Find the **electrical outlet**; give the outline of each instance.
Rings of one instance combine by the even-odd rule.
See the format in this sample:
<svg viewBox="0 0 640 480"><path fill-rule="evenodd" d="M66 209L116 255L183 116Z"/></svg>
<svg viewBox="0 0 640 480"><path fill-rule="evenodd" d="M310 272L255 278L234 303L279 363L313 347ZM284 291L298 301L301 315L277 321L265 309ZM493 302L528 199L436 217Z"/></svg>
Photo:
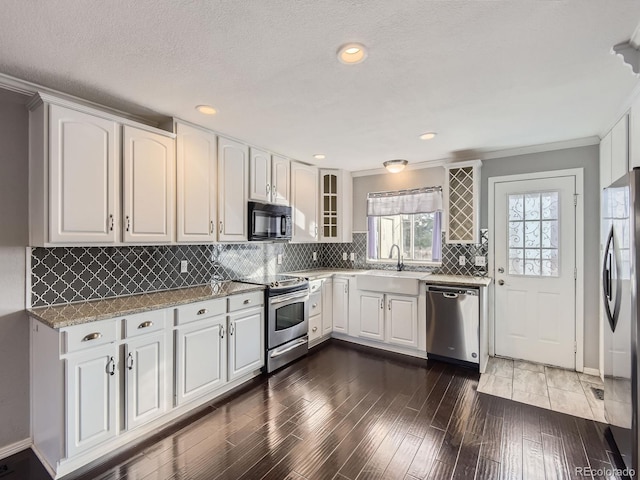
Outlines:
<svg viewBox="0 0 640 480"><path fill-rule="evenodd" d="M312 257L313 261L317 261L317 252L314 251L312 254Z"/></svg>
<svg viewBox="0 0 640 480"><path fill-rule="evenodd" d="M181 274L188 273L188 261L186 260L182 260L180 263L180 272Z"/></svg>
<svg viewBox="0 0 640 480"><path fill-rule="evenodd" d="M353 263L355 260L355 254L356 253L352 252L350 254L350 259Z"/></svg>
<svg viewBox="0 0 640 480"><path fill-rule="evenodd" d="M459 265L462 266L466 265L466 257L462 255L460 256L459 257Z"/></svg>
<svg viewBox="0 0 640 480"><path fill-rule="evenodd" d="M343 252L343 259L344 261L348 260L348 256L347 252Z"/></svg>
<svg viewBox="0 0 640 480"><path fill-rule="evenodd" d="M277 264L280 265L282 264L283 260L283 254L278 254L277 257Z"/></svg>
<svg viewBox="0 0 640 480"><path fill-rule="evenodd" d="M483 256L476 256L475 259L475 266L479 267L483 267L486 266L486 258Z"/></svg>

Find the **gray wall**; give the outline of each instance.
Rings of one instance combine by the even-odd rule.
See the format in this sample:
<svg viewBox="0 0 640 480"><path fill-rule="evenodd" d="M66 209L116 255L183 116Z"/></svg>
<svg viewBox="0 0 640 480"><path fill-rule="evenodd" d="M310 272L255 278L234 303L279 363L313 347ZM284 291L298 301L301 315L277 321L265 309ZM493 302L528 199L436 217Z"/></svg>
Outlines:
<svg viewBox="0 0 640 480"><path fill-rule="evenodd" d="M387 191L422 187L427 186L436 186L443 185L444 181L444 169L441 167L428 168L415 170L406 170L396 174L389 173L358 177L353 177L353 228L355 232L364 232L367 230L366 218L366 201L367 193L372 192Z"/></svg>
<svg viewBox="0 0 640 480"><path fill-rule="evenodd" d="M599 277L599 146L590 146L494 159L484 160L481 171L481 228L488 228L488 179L492 177L575 168L584 168L584 189L585 235L584 248L585 252L584 295L584 366L597 369L599 365L599 307L598 303L599 293L598 281Z"/></svg>
<svg viewBox="0 0 640 480"><path fill-rule="evenodd" d="M25 105L26 97L0 89L0 448L25 439L29 437L29 337L28 320L24 312L25 304L25 255L28 238L28 114Z"/></svg>

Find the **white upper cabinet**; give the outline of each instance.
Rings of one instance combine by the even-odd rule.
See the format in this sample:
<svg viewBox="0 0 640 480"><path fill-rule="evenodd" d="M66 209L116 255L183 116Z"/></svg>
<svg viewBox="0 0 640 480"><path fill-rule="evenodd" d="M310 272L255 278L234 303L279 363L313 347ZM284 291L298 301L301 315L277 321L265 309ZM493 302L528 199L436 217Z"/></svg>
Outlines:
<svg viewBox="0 0 640 480"><path fill-rule="evenodd" d="M30 245L35 246L74 244L112 244L120 239L119 165L120 157L119 125L113 120L64 106L46 103L41 97L35 97L30 106L30 181Z"/></svg>
<svg viewBox="0 0 640 480"><path fill-rule="evenodd" d="M458 162L445 166L446 177L444 197L446 217L446 243L451 244L475 244L480 243L480 230L479 226L480 218L480 175L481 161L476 160L467 162Z"/></svg>
<svg viewBox="0 0 640 480"><path fill-rule="evenodd" d="M628 129L629 135L629 169L640 167L640 95L637 95L632 105L629 118L629 125Z"/></svg>
<svg viewBox="0 0 640 480"><path fill-rule="evenodd" d="M274 155L272 158L272 170L271 174L272 182L272 203L287 206L290 204L290 161L286 158Z"/></svg>
<svg viewBox="0 0 640 480"><path fill-rule="evenodd" d="M123 130L123 210L124 214L123 225L124 231L123 238L125 242L150 243L172 242L174 229L175 193L175 147L174 140L153 132L124 125Z"/></svg>
<svg viewBox="0 0 640 480"><path fill-rule="evenodd" d="M272 173L271 154L252 147L250 150L250 164L249 199L255 201L266 203L271 202L272 194L272 186L271 181Z"/></svg>
<svg viewBox="0 0 640 480"><path fill-rule="evenodd" d="M629 168L629 147L628 124L628 115L624 115L613 128L611 131L611 181L614 182L628 172Z"/></svg>
<svg viewBox="0 0 640 480"><path fill-rule="evenodd" d="M291 191L292 213L293 229L292 242L316 242L318 238L318 169L315 167L295 162L291 162Z"/></svg>
<svg viewBox="0 0 640 480"><path fill-rule="evenodd" d="M177 242L210 242L216 240L216 232L217 218L216 205L217 187L216 183L217 169L217 149L216 136L210 132L178 122L176 124L177 141Z"/></svg>
<svg viewBox="0 0 640 480"><path fill-rule="evenodd" d="M247 241L247 214L249 163L249 152L247 146L238 142L221 137L218 138L218 210L219 214L218 237L219 241Z"/></svg>
<svg viewBox="0 0 640 480"><path fill-rule="evenodd" d="M611 131L600 141L600 188L603 189L607 187L612 183L611 172Z"/></svg>
<svg viewBox="0 0 640 480"><path fill-rule="evenodd" d="M352 177L350 172L341 170L328 170L322 169L320 172L320 242L331 242L348 243L352 242Z"/></svg>

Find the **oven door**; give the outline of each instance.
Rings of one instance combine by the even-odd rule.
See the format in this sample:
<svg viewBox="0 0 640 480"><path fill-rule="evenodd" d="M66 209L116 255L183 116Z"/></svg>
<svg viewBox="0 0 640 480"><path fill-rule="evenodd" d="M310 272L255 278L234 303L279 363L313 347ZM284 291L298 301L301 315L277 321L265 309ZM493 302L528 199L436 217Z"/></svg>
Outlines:
<svg viewBox="0 0 640 480"><path fill-rule="evenodd" d="M303 291L293 292L269 298L268 313L268 349L271 349L302 336L308 334L309 301L309 293L307 289Z"/></svg>

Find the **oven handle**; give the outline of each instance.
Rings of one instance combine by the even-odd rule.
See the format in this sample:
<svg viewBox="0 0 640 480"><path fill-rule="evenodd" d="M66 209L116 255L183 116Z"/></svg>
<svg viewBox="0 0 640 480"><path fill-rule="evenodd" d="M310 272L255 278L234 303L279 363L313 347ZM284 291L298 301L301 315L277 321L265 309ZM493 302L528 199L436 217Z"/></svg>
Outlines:
<svg viewBox="0 0 640 480"><path fill-rule="evenodd" d="M301 300L306 301L309 299L309 295L308 290L303 292L295 292L290 294L274 297L270 300L270 304L273 305L291 301L292 300L303 299Z"/></svg>
<svg viewBox="0 0 640 480"><path fill-rule="evenodd" d="M308 342L309 341L305 338L300 338L295 344L291 345L286 348L282 350L274 350L270 355L271 358L275 358L284 354Z"/></svg>

